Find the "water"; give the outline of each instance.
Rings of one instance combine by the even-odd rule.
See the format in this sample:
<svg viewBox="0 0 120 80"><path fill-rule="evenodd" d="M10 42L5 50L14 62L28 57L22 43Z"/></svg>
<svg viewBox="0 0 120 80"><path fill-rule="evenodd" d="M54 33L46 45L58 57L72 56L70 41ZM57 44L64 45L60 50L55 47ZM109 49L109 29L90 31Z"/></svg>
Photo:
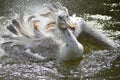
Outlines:
<svg viewBox="0 0 120 80"><path fill-rule="evenodd" d="M54 61L40 62L34 62L18 59L20 58L13 58L5 56L1 57L0 60L0 79L3 80L60 80L80 80L78 79L85 80L119 80L120 78L120 53L119 48L116 50L105 50L101 44L100 44L95 40L89 37L88 35L83 34L78 37L80 42L84 45L85 49L85 51L83 59L75 60L77 61L64 62L60 62L53 60ZM68 0L70 1L64 0L57 0L59 1L68 8L71 15L75 13L76 13L76 15L81 17L85 19L88 23L105 34L106 35L113 39L118 43L120 43L120 1L118 0ZM6 29L5 27L9 24L11 19L15 18L21 11L26 13L27 12L32 12L32 13L36 10L38 10L40 6L39 5L45 2L49 3L48 2L48 0L20 0L0 0L0 35L5 34L10 34ZM4 40L0 38L0 44ZM4 52L0 52L1 54ZM56 0L51 0L54 1Z"/></svg>

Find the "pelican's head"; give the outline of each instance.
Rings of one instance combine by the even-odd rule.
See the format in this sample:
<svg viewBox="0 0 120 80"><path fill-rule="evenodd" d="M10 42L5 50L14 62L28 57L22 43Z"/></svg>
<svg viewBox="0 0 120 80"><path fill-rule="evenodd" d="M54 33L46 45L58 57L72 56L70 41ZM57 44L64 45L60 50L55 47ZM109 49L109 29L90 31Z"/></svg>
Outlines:
<svg viewBox="0 0 120 80"><path fill-rule="evenodd" d="M70 20L69 15L67 12L63 11L59 11L57 19L57 24L58 28L63 29L65 29L70 28L74 30L75 28L75 24Z"/></svg>

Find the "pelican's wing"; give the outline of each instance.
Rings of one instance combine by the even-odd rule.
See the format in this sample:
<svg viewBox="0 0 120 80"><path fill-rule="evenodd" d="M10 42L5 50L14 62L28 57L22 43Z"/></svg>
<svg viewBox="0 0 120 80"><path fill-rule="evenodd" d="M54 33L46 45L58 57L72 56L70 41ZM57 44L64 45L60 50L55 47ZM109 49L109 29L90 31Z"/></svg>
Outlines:
<svg viewBox="0 0 120 80"><path fill-rule="evenodd" d="M91 37L95 39L101 43L105 46L109 48L115 48L113 49L117 48L117 44L115 44L115 42L108 37L103 34L99 31L95 29L91 26L87 24L84 20L85 19L79 18L81 17L76 17L74 14L71 18L70 16L71 22L72 20L75 24L76 22L76 27L75 31L72 32L74 33L77 38L81 32L87 34Z"/></svg>
<svg viewBox="0 0 120 80"><path fill-rule="evenodd" d="M36 16L32 16L34 17L29 16L25 16L21 13L19 18L21 26L21 28L22 28L24 33L30 36L33 36L34 35L32 27L30 27L29 23L28 25L29 22L27 21L29 21L33 18ZM30 17L31 17L32 18L28 18ZM27 20L25 20L26 18Z"/></svg>
<svg viewBox="0 0 120 80"><path fill-rule="evenodd" d="M110 38L103 34L99 31L94 29L93 27L89 25L84 21L82 21L82 23L81 27L82 31L86 33L92 37L93 38L94 38L104 45L108 48L116 49L117 47L117 46L114 41L110 39Z"/></svg>
<svg viewBox="0 0 120 80"><path fill-rule="evenodd" d="M8 26L7 25L7 29L11 32L17 35L19 34L19 33L15 27L11 24Z"/></svg>
<svg viewBox="0 0 120 80"><path fill-rule="evenodd" d="M8 51L4 53L7 53L8 55L12 57L21 58L21 59L25 59L25 60L32 60L32 61L45 61L47 59L37 53L32 53L30 49L27 49L25 48L25 45L21 45L21 44L16 44L12 42L6 42L1 45L2 49L4 49L4 51ZM15 44L14 46L13 44ZM13 45L13 46L12 45ZM0 50L1 51L1 50Z"/></svg>
<svg viewBox="0 0 120 80"><path fill-rule="evenodd" d="M21 26L19 22L15 19L14 20L13 18L12 23L19 31L23 36L25 36L29 38L31 36L29 36L27 32L26 34L26 32Z"/></svg>

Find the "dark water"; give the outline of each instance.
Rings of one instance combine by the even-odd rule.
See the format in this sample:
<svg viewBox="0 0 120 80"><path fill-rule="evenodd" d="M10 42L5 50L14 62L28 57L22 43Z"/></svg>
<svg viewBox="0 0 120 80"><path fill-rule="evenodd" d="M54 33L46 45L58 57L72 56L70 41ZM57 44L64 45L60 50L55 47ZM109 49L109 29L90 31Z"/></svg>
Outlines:
<svg viewBox="0 0 120 80"><path fill-rule="evenodd" d="M57 61L39 62L32 62L19 59L11 58L5 56L1 58L0 59L0 80L81 80L119 80L120 78L120 52L119 48L116 50L104 50L102 46L98 42L93 39L92 39L87 35L83 35L83 34L78 37L79 41L83 44L85 49L84 58L79 60L67 62L62 63ZM68 0L58 0L60 2L68 8L70 15L75 14L85 19L88 23L108 36L113 39L118 43L120 43L120 1L118 0ZM40 9L39 6L41 4L50 2L50 0L4 0L0 0L0 34L8 34L9 32L4 28L10 23L9 20L15 17L16 14L20 14L20 12L30 12L32 8L33 9ZM57 0L52 0L52 1L56 1ZM2 42L2 38L1 40L0 42Z"/></svg>

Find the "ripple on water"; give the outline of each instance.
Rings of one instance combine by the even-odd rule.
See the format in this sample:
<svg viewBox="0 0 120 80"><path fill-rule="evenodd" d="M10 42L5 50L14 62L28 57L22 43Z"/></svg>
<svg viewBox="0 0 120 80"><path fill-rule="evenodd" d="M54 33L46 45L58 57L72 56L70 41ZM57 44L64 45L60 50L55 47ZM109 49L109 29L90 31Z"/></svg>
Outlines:
<svg viewBox="0 0 120 80"><path fill-rule="evenodd" d="M72 80L77 79L115 79L120 77L120 69L119 71L120 65L119 66L120 60L120 51L118 50L113 50L107 51L109 50L105 50L101 51L94 51L89 54L84 55L84 57L80 62L79 64L77 61L77 63L73 61L72 63L68 62L64 64L66 65L58 65L61 63L57 61L37 62L32 62L24 60L17 59L8 57L1 57L0 60L0 79L8 80L9 79L17 79L21 78L23 80L27 79L31 80L35 79L58 79L60 78L64 80L64 79L68 79ZM78 64L75 66L75 64L73 65L69 65L73 63L74 63Z"/></svg>
<svg viewBox="0 0 120 80"><path fill-rule="evenodd" d="M92 54L85 56L85 57L81 62L79 66L79 70L81 71L81 76L88 77L92 77L96 78L97 77L101 78L103 78L102 75L103 77L103 74L105 79L105 76L107 77L108 77L108 74L107 76L106 75L106 73L104 73L108 70L113 71L111 70L115 71L111 68L117 64L118 66L118 63L115 63L116 59L118 59L119 58L120 60L120 53L119 55L120 51L119 50L111 51L112 50L109 51L105 50L107 51L102 51L92 52ZM113 77L115 76L112 75L108 72L109 76ZM119 69L117 72L119 72L120 73ZM114 74L116 75L117 75L119 74ZM102 70L102 74L101 72ZM113 74L115 73L111 73ZM95 77L93 76L97 76ZM119 66L120 68L120 65Z"/></svg>

